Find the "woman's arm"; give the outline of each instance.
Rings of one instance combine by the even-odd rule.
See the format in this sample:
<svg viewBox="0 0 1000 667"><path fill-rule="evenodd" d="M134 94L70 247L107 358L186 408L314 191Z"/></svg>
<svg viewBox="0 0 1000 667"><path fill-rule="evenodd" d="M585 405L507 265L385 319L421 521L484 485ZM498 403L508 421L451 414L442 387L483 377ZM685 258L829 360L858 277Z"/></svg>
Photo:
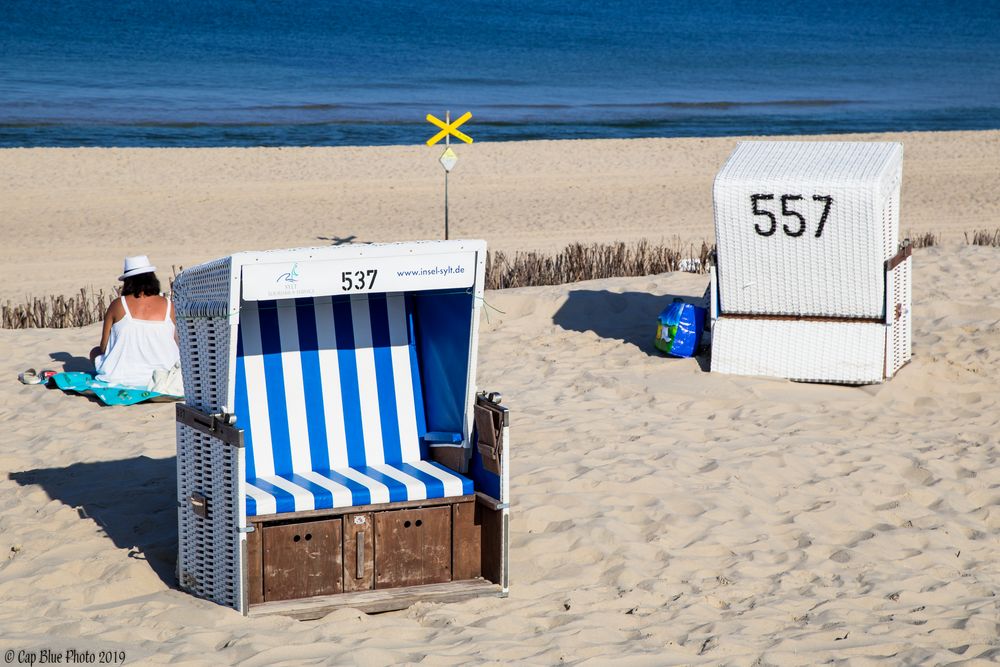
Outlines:
<svg viewBox="0 0 1000 667"><path fill-rule="evenodd" d="M168 307L170 310L170 315L173 322L175 328L174 337L175 343L179 346L179 332L177 328L176 313L176 307L173 303L171 299L168 299Z"/></svg>
<svg viewBox="0 0 1000 667"><path fill-rule="evenodd" d="M116 300L109 306L105 316L103 324L101 341L99 345L90 351L90 359L93 363L96 357L105 353L113 324L121 317L117 314L121 307L119 301Z"/></svg>

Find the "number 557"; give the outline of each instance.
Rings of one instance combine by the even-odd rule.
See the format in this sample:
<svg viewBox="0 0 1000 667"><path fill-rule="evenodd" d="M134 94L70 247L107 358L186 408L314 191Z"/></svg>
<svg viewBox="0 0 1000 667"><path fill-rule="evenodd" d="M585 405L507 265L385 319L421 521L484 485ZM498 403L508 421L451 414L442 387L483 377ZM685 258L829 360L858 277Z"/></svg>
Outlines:
<svg viewBox="0 0 1000 667"><path fill-rule="evenodd" d="M783 217L790 218L793 222L790 228L788 222L781 224L785 234L790 237L800 237L805 233L807 225L806 217L800 212L791 208L790 203L802 200L804 196L798 195L785 194L780 196L780 213ZM768 209L761 207L761 203L775 200L775 194L754 194L750 196L752 215L767 218L768 222L763 228L760 222L754 224L754 228L757 234L766 237L772 236L777 230L778 222L776 214ZM820 238L822 234L830 212L833 201L832 197L827 195L813 195L812 199L825 204L815 232L815 238Z"/></svg>

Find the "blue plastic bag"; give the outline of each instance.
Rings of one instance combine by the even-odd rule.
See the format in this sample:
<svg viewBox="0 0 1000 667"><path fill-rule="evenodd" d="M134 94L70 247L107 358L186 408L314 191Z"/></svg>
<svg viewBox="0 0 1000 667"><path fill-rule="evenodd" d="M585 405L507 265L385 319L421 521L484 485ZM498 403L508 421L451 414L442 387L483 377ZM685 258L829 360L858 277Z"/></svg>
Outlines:
<svg viewBox="0 0 1000 667"><path fill-rule="evenodd" d="M662 311L659 316L656 338L654 342L655 347L668 355L676 357L690 357L697 353L704 328L706 309L676 300Z"/></svg>

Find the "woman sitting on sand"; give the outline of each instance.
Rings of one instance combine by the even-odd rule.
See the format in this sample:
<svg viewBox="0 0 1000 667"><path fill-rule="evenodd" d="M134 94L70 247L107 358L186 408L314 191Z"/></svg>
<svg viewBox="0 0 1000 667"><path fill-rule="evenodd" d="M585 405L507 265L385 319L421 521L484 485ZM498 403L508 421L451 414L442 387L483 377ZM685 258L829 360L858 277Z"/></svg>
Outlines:
<svg viewBox="0 0 1000 667"><path fill-rule="evenodd" d="M179 352L176 340L175 317L170 301L161 295L160 284L146 256L125 257L124 272L118 279L122 281L121 298L112 302L105 315L101 343L91 351L90 356L96 367L97 379L113 386L144 388L151 388L154 371L169 371L179 364Z"/></svg>

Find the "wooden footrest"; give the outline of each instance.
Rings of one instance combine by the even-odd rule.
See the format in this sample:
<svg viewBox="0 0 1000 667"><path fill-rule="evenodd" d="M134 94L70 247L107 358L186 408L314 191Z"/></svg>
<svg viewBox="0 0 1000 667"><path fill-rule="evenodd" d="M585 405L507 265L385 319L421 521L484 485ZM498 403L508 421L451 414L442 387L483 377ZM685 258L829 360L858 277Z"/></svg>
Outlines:
<svg viewBox="0 0 1000 667"><path fill-rule="evenodd" d="M443 583L321 596L305 599L268 602L251 606L249 612L250 617L281 615L301 620L311 620L321 618L338 609L353 608L366 613L376 613L404 609L418 602L455 602L482 596L501 596L501 586L480 578L472 580L455 581Z"/></svg>

